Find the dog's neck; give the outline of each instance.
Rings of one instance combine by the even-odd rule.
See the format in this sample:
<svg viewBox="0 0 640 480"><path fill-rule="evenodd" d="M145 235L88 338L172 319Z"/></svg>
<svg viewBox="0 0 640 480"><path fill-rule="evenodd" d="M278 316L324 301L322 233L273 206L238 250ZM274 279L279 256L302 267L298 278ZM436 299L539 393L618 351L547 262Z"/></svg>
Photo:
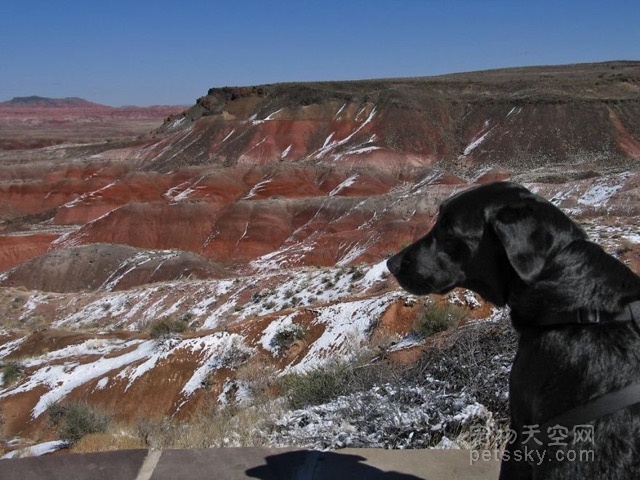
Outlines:
<svg viewBox="0 0 640 480"><path fill-rule="evenodd" d="M601 247L591 242L580 240L570 244L549 261L537 280L528 284L510 279L507 302L511 309L511 315L515 326L523 325L534 326L535 320L542 312L567 313L582 310L598 310L611 313L619 312L629 303L640 298L640 278L622 263L603 251Z"/></svg>

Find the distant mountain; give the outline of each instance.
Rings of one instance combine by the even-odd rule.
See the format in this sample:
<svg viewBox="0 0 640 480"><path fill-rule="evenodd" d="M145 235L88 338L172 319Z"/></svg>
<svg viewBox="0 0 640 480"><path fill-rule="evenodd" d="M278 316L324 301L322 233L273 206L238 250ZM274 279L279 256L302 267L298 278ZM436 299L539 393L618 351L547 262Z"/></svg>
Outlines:
<svg viewBox="0 0 640 480"><path fill-rule="evenodd" d="M0 106L5 107L45 108L112 108L107 106L88 101L78 97L52 98L37 96L26 96L24 97L17 97L5 102L0 102Z"/></svg>

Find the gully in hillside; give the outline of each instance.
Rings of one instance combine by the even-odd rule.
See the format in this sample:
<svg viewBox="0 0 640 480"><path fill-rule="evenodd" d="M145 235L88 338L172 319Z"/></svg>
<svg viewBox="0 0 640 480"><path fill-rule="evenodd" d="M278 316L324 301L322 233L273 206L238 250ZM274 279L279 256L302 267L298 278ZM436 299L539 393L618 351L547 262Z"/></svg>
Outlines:
<svg viewBox="0 0 640 480"><path fill-rule="evenodd" d="M515 183L499 182L478 187L454 196L442 204L436 223L428 234L388 260L388 267L404 288L415 294L445 293L456 287L471 289L496 305L510 307L513 325L519 333L518 349L510 377L511 438L502 457L501 478L567 479L572 478L640 478L640 277L588 239L584 231L551 203Z"/></svg>

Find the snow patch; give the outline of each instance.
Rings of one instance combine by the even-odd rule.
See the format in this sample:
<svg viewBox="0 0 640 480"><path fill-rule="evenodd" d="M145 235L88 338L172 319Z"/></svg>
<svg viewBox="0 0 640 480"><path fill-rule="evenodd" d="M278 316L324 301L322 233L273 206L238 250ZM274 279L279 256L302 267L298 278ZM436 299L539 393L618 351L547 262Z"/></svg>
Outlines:
<svg viewBox="0 0 640 480"><path fill-rule="evenodd" d="M342 182L331 191L328 195L330 196L334 196L336 195L343 190L354 184L357 179L360 175L356 173L348 178Z"/></svg>
<svg viewBox="0 0 640 480"><path fill-rule="evenodd" d="M368 333L391 303L397 298L398 293L394 292L379 297L327 306L316 310L317 315L313 322L314 325L323 325L324 331L320 337L313 343L305 356L297 364L288 366L282 373L303 372L311 370L325 363L329 360L348 359L359 349L367 337Z"/></svg>
<svg viewBox="0 0 640 480"><path fill-rule="evenodd" d="M42 456L68 447L68 443L60 440L52 441L45 442L10 452L0 457L0 459L7 459Z"/></svg>
<svg viewBox="0 0 640 480"><path fill-rule="evenodd" d="M595 206L603 206L623 187L623 183L611 185L607 183L608 178L595 183L578 199L578 203L582 205Z"/></svg>
<svg viewBox="0 0 640 480"><path fill-rule="evenodd" d="M15 350L23 343L27 340L27 337L23 337L8 342L0 346L0 358L3 358L11 354L11 352Z"/></svg>
<svg viewBox="0 0 640 480"><path fill-rule="evenodd" d="M18 393L28 392L39 387L46 387L49 391L42 395L32 411L32 418L36 418L46 411L48 406L61 400L76 388L93 380L104 376L111 371L116 370L151 355L153 351L155 342L151 341L144 342L136 341L126 342L124 349L130 346L137 346L134 350L124 354L108 358L104 356L90 363L80 365L76 360L67 359L64 363L53 365L46 361L47 355L51 358L61 358L63 354L59 351L52 352L32 362L25 362L26 366L42 363L41 367L24 382L12 389L3 391L0 395L0 399ZM67 347L67 351L73 349L78 346ZM79 355L80 348L74 355Z"/></svg>
<svg viewBox="0 0 640 480"><path fill-rule="evenodd" d="M254 186L247 195L242 198L244 200L250 199L256 196L265 186L271 182L273 180L268 178L254 185Z"/></svg>
<svg viewBox="0 0 640 480"><path fill-rule="evenodd" d="M192 376L185 384L181 392L185 398L190 396L205 384L207 378L212 372L221 368L234 368L255 352L253 349L245 345L243 337L237 334L232 334L224 332L206 337L183 342L184 345L179 348L189 348L192 352L201 351L201 366L195 370Z"/></svg>
<svg viewBox="0 0 640 480"><path fill-rule="evenodd" d="M276 119L274 117L278 115L280 112L284 110L284 108L281 108L269 115L264 118L264 121L268 121Z"/></svg>
<svg viewBox="0 0 640 480"><path fill-rule="evenodd" d="M377 111L375 106L371 111L366 119L352 132L348 136L341 140L332 141L335 132L332 132L326 139L322 147L314 153L312 154L312 158L320 158L326 156L333 150L345 145L367 125L371 122L376 115ZM365 111L366 107L364 106L356 116L356 121L358 121L358 117Z"/></svg>
<svg viewBox="0 0 640 480"><path fill-rule="evenodd" d="M466 393L447 390L447 383L428 378L425 386L400 386L388 384L374 386L371 390L340 397L328 403L288 412L273 418L277 428L268 437L270 445L276 447L298 447L318 449L334 449L348 447L362 448L366 447L387 449L455 447L453 442L442 439L457 435L463 426L474 425L493 425L492 414L483 406L475 402Z"/></svg>
<svg viewBox="0 0 640 480"><path fill-rule="evenodd" d="M264 329L263 334L259 342L263 349L270 352L274 355L278 353L277 351L273 346L273 339L277 333L293 325L293 319L297 314L290 314L283 317L278 318L274 320Z"/></svg>
<svg viewBox="0 0 640 480"><path fill-rule="evenodd" d="M463 153L463 156L467 156L469 155L478 147L485 141L491 131L492 130L489 130L478 138L469 144L465 149Z"/></svg>
<svg viewBox="0 0 640 480"><path fill-rule="evenodd" d="M291 143L282 153L281 156L281 158L285 158L291 151L293 146Z"/></svg>

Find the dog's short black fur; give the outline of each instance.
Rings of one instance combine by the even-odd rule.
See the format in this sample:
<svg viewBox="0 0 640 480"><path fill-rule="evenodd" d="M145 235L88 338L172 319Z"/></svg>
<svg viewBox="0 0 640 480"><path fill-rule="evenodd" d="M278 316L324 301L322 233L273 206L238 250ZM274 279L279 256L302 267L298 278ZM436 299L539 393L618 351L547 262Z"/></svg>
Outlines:
<svg viewBox="0 0 640 480"><path fill-rule="evenodd" d="M544 423L570 409L606 393L640 381L640 332L634 322L544 327L537 324L537 319L553 314L561 317L585 308L615 313L640 297L640 278L620 262L589 241L584 231L551 203L515 183L499 182L478 187L453 196L442 204L435 224L428 234L388 260L389 269L405 289L415 294L445 293L458 286L471 289L496 305L510 307L513 326L519 331L519 344L510 379L510 402L512 429L520 435L507 446L501 468L501 478L580 479L640 478L640 407L633 406L585 423L593 426L594 442L583 445L573 444L571 437L556 442L569 445L546 446L542 462L538 454L526 457L523 430ZM582 459L573 456L582 454L578 449L587 451Z"/></svg>

